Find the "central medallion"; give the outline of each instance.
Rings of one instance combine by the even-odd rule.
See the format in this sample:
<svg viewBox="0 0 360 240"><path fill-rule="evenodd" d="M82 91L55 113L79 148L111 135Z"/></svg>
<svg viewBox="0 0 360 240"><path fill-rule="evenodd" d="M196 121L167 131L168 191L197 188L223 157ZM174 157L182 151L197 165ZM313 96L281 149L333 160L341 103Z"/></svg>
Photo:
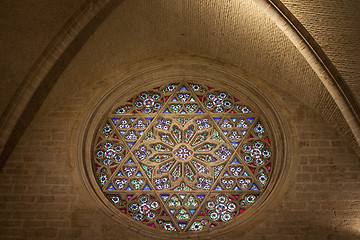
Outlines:
<svg viewBox="0 0 360 240"><path fill-rule="evenodd" d="M175 156L177 156L180 160L185 161L191 156L192 152L184 145L183 145L178 148L178 149L174 151Z"/></svg>

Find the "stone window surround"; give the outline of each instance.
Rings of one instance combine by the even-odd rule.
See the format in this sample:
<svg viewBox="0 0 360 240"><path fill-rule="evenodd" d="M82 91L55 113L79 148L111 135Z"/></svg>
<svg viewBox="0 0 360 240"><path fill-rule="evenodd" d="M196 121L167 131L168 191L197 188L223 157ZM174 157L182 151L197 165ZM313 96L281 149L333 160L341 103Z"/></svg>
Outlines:
<svg viewBox="0 0 360 240"><path fill-rule="evenodd" d="M76 132L79 147L73 150L76 155L77 170L85 188L105 214L121 224L131 228L135 231L141 230L145 235L161 237L174 237L174 233L170 233L150 228L142 228L141 224L137 223L132 219L125 217L106 198L98 186L93 174L90 160L93 153L92 142L101 124L104 116L122 99L128 98L127 92L137 92L137 86L147 85L146 89L150 89L162 83L169 83L182 80L199 82L214 86L218 86L232 94L241 94L256 106L257 110L268 124L268 130L271 130L276 147L274 151L276 166L266 191L257 202L255 206L249 209L224 227L210 231L211 236L218 236L232 231L250 229L251 225L266 217L266 211L271 211L278 198L282 199L284 194L290 186L290 169L296 161L296 154L290 154L290 149L295 153L297 148L291 140L291 133L286 120L277 109L281 107L276 96L271 96L262 85L265 84L257 79L252 78L240 70L229 66L223 66L216 62L202 59L190 60L181 60L175 60L165 63L160 61L136 68L125 76L118 77L119 81L106 92L100 94L102 98L96 97L92 100L97 104L90 104L85 117ZM189 232L175 233L177 238L208 237L209 231L203 232Z"/></svg>

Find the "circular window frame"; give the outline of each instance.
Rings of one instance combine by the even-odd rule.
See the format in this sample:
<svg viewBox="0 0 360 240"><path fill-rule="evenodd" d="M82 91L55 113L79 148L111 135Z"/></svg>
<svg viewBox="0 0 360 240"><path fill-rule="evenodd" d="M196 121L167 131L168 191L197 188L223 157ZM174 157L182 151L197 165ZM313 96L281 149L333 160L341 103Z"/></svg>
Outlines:
<svg viewBox="0 0 360 240"><path fill-rule="evenodd" d="M251 224L264 218L265 211L269 209L284 191L284 183L290 168L290 158L289 149L291 145L290 132L286 122L281 116L277 106L270 98L270 94L260 88L261 82L251 78L235 68L212 63L197 61L176 61L172 63L161 62L157 63L132 71L125 76L119 77L118 83L114 85L98 99L91 109L89 108L78 131L77 168L84 186L105 214L132 230L137 232L141 231L144 235L160 238L171 238L175 236L179 239L214 237L249 228ZM215 86L221 86L219 90L227 91L231 95L241 95L247 105L261 116L262 121L270 135L274 146L273 153L275 165L269 182L264 192L253 206L224 226L198 232L167 232L162 230L147 228L119 211L105 196L99 187L94 176L91 162L94 146L94 140L103 120L114 106L119 105L119 100L129 98L145 90L150 90L160 84L179 82L184 81ZM146 81L147 87L139 90L137 86L141 86ZM132 92L131 96L126 94Z"/></svg>

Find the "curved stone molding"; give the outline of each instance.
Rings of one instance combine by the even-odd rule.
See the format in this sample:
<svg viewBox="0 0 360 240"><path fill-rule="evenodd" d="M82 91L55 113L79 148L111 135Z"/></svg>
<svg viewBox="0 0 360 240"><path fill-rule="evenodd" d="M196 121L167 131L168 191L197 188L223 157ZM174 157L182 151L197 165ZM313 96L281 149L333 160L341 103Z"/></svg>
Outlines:
<svg viewBox="0 0 360 240"><path fill-rule="evenodd" d="M97 28L106 18L122 1L114 0L101 0L99 1L87 0L72 16L63 28L52 41L44 51L24 79L21 85L14 95L12 99L2 115L0 121L0 170L20 139L24 131L28 126L61 74L88 39Z"/></svg>
<svg viewBox="0 0 360 240"><path fill-rule="evenodd" d="M314 71L322 82L338 106L343 116L350 128L359 146L360 144L360 121L359 117L360 113L359 107L356 102L350 90L338 71L326 55L321 48L302 25L281 2L280 0L253 0L275 23L285 34L304 57Z"/></svg>

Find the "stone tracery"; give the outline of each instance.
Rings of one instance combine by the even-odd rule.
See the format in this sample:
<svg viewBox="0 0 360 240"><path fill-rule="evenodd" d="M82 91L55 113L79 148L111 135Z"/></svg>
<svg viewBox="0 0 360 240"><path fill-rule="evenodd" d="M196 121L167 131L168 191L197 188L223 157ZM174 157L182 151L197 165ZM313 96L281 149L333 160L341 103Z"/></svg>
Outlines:
<svg viewBox="0 0 360 240"><path fill-rule="evenodd" d="M120 211L134 219L151 227L171 231L201 231L224 224L242 213L256 201L266 188L272 172L272 148L269 137L258 114L254 112L241 100L223 91L218 91L208 86L192 83L180 82L142 92L119 107L109 114L100 130L96 140L93 165L95 176L104 194Z"/></svg>

